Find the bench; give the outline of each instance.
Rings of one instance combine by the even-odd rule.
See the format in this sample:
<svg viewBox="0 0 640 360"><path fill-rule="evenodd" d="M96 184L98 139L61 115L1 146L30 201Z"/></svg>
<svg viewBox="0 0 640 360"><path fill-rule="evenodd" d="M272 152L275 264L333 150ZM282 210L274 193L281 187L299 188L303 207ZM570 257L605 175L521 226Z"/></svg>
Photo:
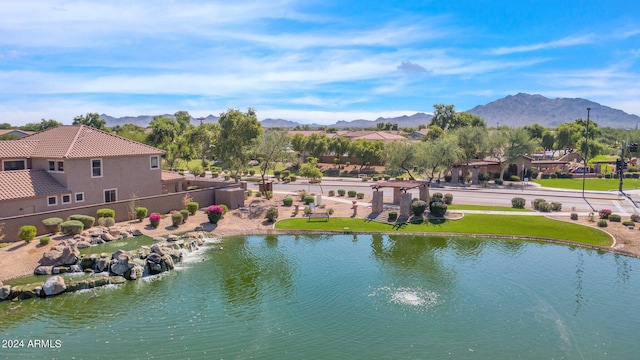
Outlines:
<svg viewBox="0 0 640 360"><path fill-rule="evenodd" d="M309 221L313 218L325 218L327 222L329 219L329 214L326 212L313 212L307 215Z"/></svg>

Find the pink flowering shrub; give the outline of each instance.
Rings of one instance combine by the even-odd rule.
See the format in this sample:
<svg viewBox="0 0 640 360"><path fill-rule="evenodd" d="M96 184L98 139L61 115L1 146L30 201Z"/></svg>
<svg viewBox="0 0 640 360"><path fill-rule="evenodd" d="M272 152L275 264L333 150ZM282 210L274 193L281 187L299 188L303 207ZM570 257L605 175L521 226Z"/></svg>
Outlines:
<svg viewBox="0 0 640 360"><path fill-rule="evenodd" d="M612 214L612 210L608 209L602 209L599 211L599 215L600 219L608 219L610 214Z"/></svg>
<svg viewBox="0 0 640 360"><path fill-rule="evenodd" d="M157 228L159 225L160 221L162 218L162 216L160 214L154 213L149 216L150 224L153 228Z"/></svg>
<svg viewBox="0 0 640 360"><path fill-rule="evenodd" d="M210 223L217 224L217 223L222 217L225 212L225 210L222 206L214 205L213 205L206 208L205 211L208 217Z"/></svg>

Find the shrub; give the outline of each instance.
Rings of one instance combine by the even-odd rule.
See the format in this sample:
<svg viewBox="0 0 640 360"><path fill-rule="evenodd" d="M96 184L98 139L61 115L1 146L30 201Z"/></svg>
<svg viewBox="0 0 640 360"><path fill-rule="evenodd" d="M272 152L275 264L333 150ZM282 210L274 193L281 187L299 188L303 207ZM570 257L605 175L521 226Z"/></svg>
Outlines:
<svg viewBox="0 0 640 360"><path fill-rule="evenodd" d="M218 172L212 172L212 178L216 178L220 175L219 174Z"/></svg>
<svg viewBox="0 0 640 360"><path fill-rule="evenodd" d="M600 219L608 219L612 212L610 209L602 209L599 211L599 215Z"/></svg>
<svg viewBox="0 0 640 360"><path fill-rule="evenodd" d="M84 225L81 221L75 220L70 220L63 222L61 225L61 231L65 234L70 235L74 235L81 234L84 229Z"/></svg>
<svg viewBox="0 0 640 360"><path fill-rule="evenodd" d="M110 227L115 225L115 221L114 218L108 217L104 217L102 218L98 218L98 220L97 221L99 226L104 227Z"/></svg>
<svg viewBox="0 0 640 360"><path fill-rule="evenodd" d="M630 226L635 227L635 222L631 221L626 221L622 222L622 225L629 227Z"/></svg>
<svg viewBox="0 0 640 360"><path fill-rule="evenodd" d="M259 191L258 190L255 194L255 197L261 197L262 195L263 194Z"/></svg>
<svg viewBox="0 0 640 360"><path fill-rule="evenodd" d="M295 182L297 180L297 176L295 175L290 175L289 177L291 182Z"/></svg>
<svg viewBox="0 0 640 360"><path fill-rule="evenodd" d="M445 204L450 205L452 204L453 200L453 194L449 193L445 193L443 199Z"/></svg>
<svg viewBox="0 0 640 360"><path fill-rule="evenodd" d="M289 196L283 198L283 205L286 206L292 206L293 202L293 198Z"/></svg>
<svg viewBox="0 0 640 360"><path fill-rule="evenodd" d="M553 202L550 204L552 212L553 211L561 211L562 205L561 203L557 202Z"/></svg>
<svg viewBox="0 0 640 360"><path fill-rule="evenodd" d="M303 191L299 193L299 197L300 201L304 201L305 197L309 194L306 193L306 191Z"/></svg>
<svg viewBox="0 0 640 360"><path fill-rule="evenodd" d="M281 177L286 178L286 177L290 177L291 174L289 170L282 170L281 173Z"/></svg>
<svg viewBox="0 0 640 360"><path fill-rule="evenodd" d="M50 240L50 237L49 236L45 236L43 237L38 241L40 241L40 245L44 246L45 245L49 244Z"/></svg>
<svg viewBox="0 0 640 360"><path fill-rule="evenodd" d="M538 209L539 211L544 212L551 212L552 210L552 208L551 204L545 201L541 203L540 202Z"/></svg>
<svg viewBox="0 0 640 360"><path fill-rule="evenodd" d="M187 206L187 209L190 215L194 215L198 209L199 207L199 203L197 202L192 202L194 201L190 202L189 202Z"/></svg>
<svg viewBox="0 0 640 360"><path fill-rule="evenodd" d="M223 216L225 212L225 209L220 205L213 205L206 208L205 211L208 217L210 223L217 224L217 223Z"/></svg>
<svg viewBox="0 0 640 360"><path fill-rule="evenodd" d="M147 216L148 210L147 208L143 207L137 207L136 209L135 207L136 217L137 219L142 222L143 219Z"/></svg>
<svg viewBox="0 0 640 360"><path fill-rule="evenodd" d="M227 205L223 204L219 204L220 208L221 206L223 210L223 213L221 214L225 215L228 211L228 209Z"/></svg>
<svg viewBox="0 0 640 360"><path fill-rule="evenodd" d="M200 189L200 187L198 186L192 185L194 186L189 186L187 187L187 191L196 190Z"/></svg>
<svg viewBox="0 0 640 360"><path fill-rule="evenodd" d="M600 219L597 224L599 228L600 227L607 227L608 225L608 224L607 220L604 219Z"/></svg>
<svg viewBox="0 0 640 360"><path fill-rule="evenodd" d="M491 178L491 174L487 172L486 173L482 173L478 174L478 180L481 182L486 182L490 180Z"/></svg>
<svg viewBox="0 0 640 360"><path fill-rule="evenodd" d="M414 216L421 216L425 211L427 207L427 203L421 200L416 200L418 201L413 201L411 205L411 212L412 212Z"/></svg>
<svg viewBox="0 0 640 360"><path fill-rule="evenodd" d="M610 214L608 218L610 222L621 222L621 216L618 214Z"/></svg>
<svg viewBox="0 0 640 360"><path fill-rule="evenodd" d="M28 243L29 242L35 238L37 231L36 226L26 225L20 228L18 234L20 239Z"/></svg>
<svg viewBox="0 0 640 360"><path fill-rule="evenodd" d="M333 208L329 208L328 207L327 212L329 215L333 215L334 211L334 210Z"/></svg>
<svg viewBox="0 0 640 360"><path fill-rule="evenodd" d="M390 180L391 176L389 175L385 175L383 176L384 180Z"/></svg>
<svg viewBox="0 0 640 360"><path fill-rule="evenodd" d="M249 175L252 176L256 175L255 174L255 170L254 169L250 169L249 171Z"/></svg>
<svg viewBox="0 0 640 360"><path fill-rule="evenodd" d="M511 175L509 179L509 181L516 182L522 181L521 180L521 178L519 176L515 175Z"/></svg>
<svg viewBox="0 0 640 360"><path fill-rule="evenodd" d="M362 192L358 192L356 195L357 199L363 199L365 194Z"/></svg>
<svg viewBox="0 0 640 360"><path fill-rule="evenodd" d="M183 209L179 211L183 218L183 223L186 222L189 217L190 213L189 210Z"/></svg>
<svg viewBox="0 0 640 360"><path fill-rule="evenodd" d="M202 166L201 163L196 163L198 164L193 164L193 165L189 167L189 172L195 176L197 176L204 175L204 171Z"/></svg>
<svg viewBox="0 0 640 360"><path fill-rule="evenodd" d="M531 168L530 171L530 180L534 180L537 179L538 175L538 170L535 168Z"/></svg>
<svg viewBox="0 0 640 360"><path fill-rule="evenodd" d="M609 173L608 173L604 175L605 179L610 179L611 178L611 174Z"/></svg>
<svg viewBox="0 0 640 360"><path fill-rule="evenodd" d="M229 179L231 178L230 175L226 175L225 173L224 178L225 181L231 180ZM189 188L186 190L190 190Z"/></svg>
<svg viewBox="0 0 640 360"><path fill-rule="evenodd" d="M574 212L575 213L571 213L571 220L578 220L578 214Z"/></svg>
<svg viewBox="0 0 640 360"><path fill-rule="evenodd" d="M539 198L532 200L532 206L534 210L539 210L540 204L545 203L546 203L546 200Z"/></svg>
<svg viewBox="0 0 640 360"><path fill-rule="evenodd" d="M430 203L430 214L436 217L444 217L446 214L448 207L445 203L439 201L435 201Z"/></svg>
<svg viewBox="0 0 640 360"><path fill-rule="evenodd" d="M157 228L159 225L160 221L162 218L162 216L161 215L157 213L154 213L149 216L150 225L154 228Z"/></svg>
<svg viewBox="0 0 640 360"><path fill-rule="evenodd" d="M60 225L64 220L60 218L54 217L53 218L49 218L42 220L42 222L47 229L48 233L52 233L54 234L60 231Z"/></svg>
<svg viewBox="0 0 640 360"><path fill-rule="evenodd" d="M344 189L338 189L337 191L339 196L344 196L346 192Z"/></svg>
<svg viewBox="0 0 640 360"><path fill-rule="evenodd" d="M279 170L275 170L274 173L274 177L278 179L279 179L281 175L281 171Z"/></svg>
<svg viewBox="0 0 640 360"><path fill-rule="evenodd" d="M335 191L333 190L329 190L328 195L329 196L335 196Z"/></svg>
<svg viewBox="0 0 640 360"><path fill-rule="evenodd" d="M310 205L308 204L314 203L315 197L311 195L306 195L303 201L305 205Z"/></svg>
<svg viewBox="0 0 640 360"><path fill-rule="evenodd" d="M354 190L349 190L347 193L348 197L356 197L357 192Z"/></svg>
<svg viewBox="0 0 640 360"><path fill-rule="evenodd" d="M91 216L83 215L73 215L69 216L68 220L75 220L79 221L83 223L83 230L91 228L95 223L95 218Z"/></svg>
<svg viewBox="0 0 640 360"><path fill-rule="evenodd" d="M497 185L503 185L503 180L501 179L495 179L494 182Z"/></svg>
<svg viewBox="0 0 640 360"><path fill-rule="evenodd" d="M274 222L278 217L278 209L275 207L272 207L268 208L265 214L265 218L269 220L270 222Z"/></svg>
<svg viewBox="0 0 640 360"><path fill-rule="evenodd" d="M398 213L395 211L390 211L388 215L388 220L391 221L396 221L398 217Z"/></svg>
<svg viewBox="0 0 640 360"><path fill-rule="evenodd" d="M311 214L312 212L311 208L309 206L305 206L304 210L304 214L307 215Z"/></svg>
<svg viewBox="0 0 640 360"><path fill-rule="evenodd" d="M443 202L444 195L443 194L439 192L434 192L436 193L433 193L430 199L430 201L434 201Z"/></svg>
<svg viewBox="0 0 640 360"><path fill-rule="evenodd" d="M546 173L542 173L540 176L541 179L548 179L550 178L550 174Z"/></svg>
<svg viewBox="0 0 640 360"><path fill-rule="evenodd" d="M178 227L183 221L183 217L181 213L179 212L174 212L172 213L171 214L172 224L174 227Z"/></svg>
<svg viewBox="0 0 640 360"><path fill-rule="evenodd" d="M115 211L111 209L105 208L101 209L98 209L96 213L96 217L98 218L105 217L109 217L114 218L115 216Z"/></svg>
<svg viewBox="0 0 640 360"><path fill-rule="evenodd" d="M640 220L640 215L636 214L632 214L630 218L631 218L631 221L635 222L639 222Z"/></svg>
<svg viewBox="0 0 640 360"><path fill-rule="evenodd" d="M516 198L512 198L511 203L512 201L512 207L515 208L521 209L525 208L526 202L527 201L523 198L519 197L514 197Z"/></svg>

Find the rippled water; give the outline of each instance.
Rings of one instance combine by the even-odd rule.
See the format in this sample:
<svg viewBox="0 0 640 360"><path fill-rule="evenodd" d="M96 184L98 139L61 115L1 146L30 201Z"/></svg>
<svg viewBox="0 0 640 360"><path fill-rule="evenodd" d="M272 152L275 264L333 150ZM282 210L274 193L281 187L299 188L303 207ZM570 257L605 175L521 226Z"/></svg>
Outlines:
<svg viewBox="0 0 640 360"><path fill-rule="evenodd" d="M569 359L634 358L640 351L638 340L640 299L639 259L549 244L455 238L370 235L344 236L280 236L230 238L222 244L211 244L194 255L176 271L141 281L47 299L21 302L15 311L15 303L0 303L1 340L23 340L17 348L0 348L0 358L146 359L207 358L259 359L430 358L464 359L563 358ZM36 340L61 347L53 348L27 347Z"/></svg>

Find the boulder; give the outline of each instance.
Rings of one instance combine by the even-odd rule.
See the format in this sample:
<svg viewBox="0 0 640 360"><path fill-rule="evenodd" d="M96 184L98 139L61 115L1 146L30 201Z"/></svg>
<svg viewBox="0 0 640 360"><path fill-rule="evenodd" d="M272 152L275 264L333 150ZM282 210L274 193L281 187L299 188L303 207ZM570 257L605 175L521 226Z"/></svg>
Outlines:
<svg viewBox="0 0 640 360"><path fill-rule="evenodd" d="M170 242L174 242L179 240L180 238L179 236L172 234L171 234L167 236L167 241Z"/></svg>
<svg viewBox="0 0 640 360"><path fill-rule="evenodd" d="M153 237L153 240L156 241L161 242L165 241L165 238L161 237Z"/></svg>
<svg viewBox="0 0 640 360"><path fill-rule="evenodd" d="M5 285L0 287L0 300L6 300L9 296L11 293L11 288L9 285Z"/></svg>
<svg viewBox="0 0 640 360"><path fill-rule="evenodd" d="M109 269L109 260L106 258L101 257L101 258L96 259L95 262L94 268L96 272L101 272L108 271Z"/></svg>
<svg viewBox="0 0 640 360"><path fill-rule="evenodd" d="M37 267L36 267L34 271L34 274L37 275L51 275L53 272L53 267L51 266L47 266L41 265Z"/></svg>
<svg viewBox="0 0 640 360"><path fill-rule="evenodd" d="M204 231L204 227L200 225L199 225L197 226L196 226L194 230L197 231Z"/></svg>
<svg viewBox="0 0 640 360"><path fill-rule="evenodd" d="M136 229L136 231L135 229L132 233L133 236L141 236L144 234L141 231Z"/></svg>
<svg viewBox="0 0 640 360"><path fill-rule="evenodd" d="M46 296L50 296L57 295L65 291L67 287L64 280L61 276L56 275L51 277L46 280L42 287L43 291Z"/></svg>
<svg viewBox="0 0 640 360"><path fill-rule="evenodd" d="M148 270L147 272L151 275L155 275L158 274L162 272L162 268L160 264L159 263L147 262L147 264L146 266Z"/></svg>
<svg viewBox="0 0 640 360"><path fill-rule="evenodd" d="M148 248L142 247L140 248L135 250L131 252L131 257L134 259L147 259L145 258L149 255L150 251Z"/></svg>
<svg viewBox="0 0 640 360"><path fill-rule="evenodd" d="M150 253L148 257L147 256L147 261L150 262L157 264L159 264L160 263L162 259L162 255L161 255L157 253Z"/></svg>
<svg viewBox="0 0 640 360"><path fill-rule="evenodd" d="M87 248L91 246L91 244L85 240L81 240L83 241L79 241L76 245L78 249L80 249Z"/></svg>
<svg viewBox="0 0 640 360"><path fill-rule="evenodd" d="M142 278L144 273L144 267L140 265L136 264L130 270L125 273L125 278L128 280L136 280Z"/></svg>
<svg viewBox="0 0 640 360"><path fill-rule="evenodd" d="M106 242L99 237L95 237L97 238L92 238L91 243L93 245L98 245L103 244Z"/></svg>
<svg viewBox="0 0 640 360"><path fill-rule="evenodd" d="M110 276L112 277L108 277L109 284L115 284L113 285L123 284L127 282L127 281L124 277L120 276Z"/></svg>
<svg viewBox="0 0 640 360"><path fill-rule="evenodd" d="M164 255L164 252L162 251L162 247L157 245L158 244L154 244L151 248L151 252L154 253L161 255Z"/></svg>
<svg viewBox="0 0 640 360"><path fill-rule="evenodd" d="M133 266L133 264L130 264L131 256L127 251L119 250L113 253L111 262L110 271L115 274L120 276L124 276L126 272L130 270Z"/></svg>
<svg viewBox="0 0 640 360"><path fill-rule="evenodd" d="M174 263L171 256L170 256L166 254L162 256L162 259L160 265L162 269L162 272L173 270L175 267Z"/></svg>
<svg viewBox="0 0 640 360"><path fill-rule="evenodd" d="M113 236L116 237L120 236L122 232L121 228L118 226L113 226L108 228L108 233Z"/></svg>
<svg viewBox="0 0 640 360"><path fill-rule="evenodd" d="M104 233L101 235L101 239L107 242L115 241L116 239L116 237L115 237L109 233Z"/></svg>
<svg viewBox="0 0 640 360"><path fill-rule="evenodd" d="M52 274L62 274L72 272L70 267L68 266L56 266L52 268Z"/></svg>
<svg viewBox="0 0 640 360"><path fill-rule="evenodd" d="M49 266L67 265L71 265L76 263L78 259L79 253L78 249L75 244L69 244L65 245L61 244L53 247L48 251L43 254L43 256L39 262L40 265Z"/></svg>

